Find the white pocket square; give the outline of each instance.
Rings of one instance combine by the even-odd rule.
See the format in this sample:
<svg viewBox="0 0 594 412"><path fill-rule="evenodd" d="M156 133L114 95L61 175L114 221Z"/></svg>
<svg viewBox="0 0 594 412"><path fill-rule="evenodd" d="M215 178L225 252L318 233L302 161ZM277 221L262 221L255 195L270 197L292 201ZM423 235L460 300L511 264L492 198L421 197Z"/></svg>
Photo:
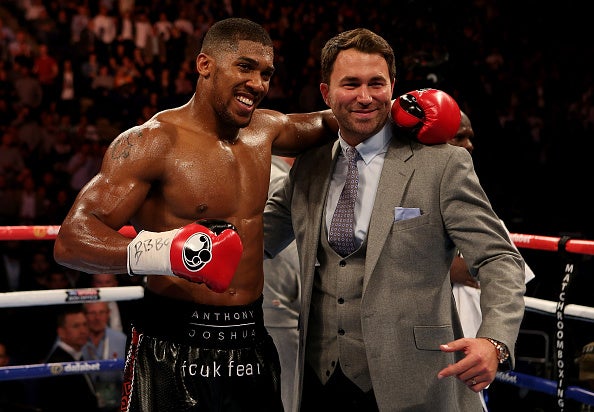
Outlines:
<svg viewBox="0 0 594 412"><path fill-rule="evenodd" d="M395 207L395 210L394 221L399 221L413 218L417 217L421 215L421 211L420 208L413 208Z"/></svg>

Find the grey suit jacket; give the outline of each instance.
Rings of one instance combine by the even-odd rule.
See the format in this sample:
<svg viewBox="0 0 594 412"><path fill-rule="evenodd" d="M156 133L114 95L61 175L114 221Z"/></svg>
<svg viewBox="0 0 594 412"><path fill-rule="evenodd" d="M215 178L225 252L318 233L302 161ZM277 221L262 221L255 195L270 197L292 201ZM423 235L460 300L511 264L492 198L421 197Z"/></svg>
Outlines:
<svg viewBox="0 0 594 412"><path fill-rule="evenodd" d="M394 136L386 155L367 235L367 248L361 309L361 320L369 367L379 411L481 411L479 396L454 377L437 380L438 371L461 358L463 353L442 353L438 345L463 337L451 289L449 269L456 247L462 252L472 273L478 275L482 288L481 301L483 321L477 336L490 337L506 344L512 355L524 312L524 262L492 208L478 180L470 155L465 149L446 144L429 146ZM302 154L294 165L285 186L269 199L264 216L266 255L273 256L295 237L300 258L302 289L297 395L301 392L306 336L316 260L326 195L339 148L338 141ZM395 207L420 208L421 216L400 220L395 220Z"/></svg>

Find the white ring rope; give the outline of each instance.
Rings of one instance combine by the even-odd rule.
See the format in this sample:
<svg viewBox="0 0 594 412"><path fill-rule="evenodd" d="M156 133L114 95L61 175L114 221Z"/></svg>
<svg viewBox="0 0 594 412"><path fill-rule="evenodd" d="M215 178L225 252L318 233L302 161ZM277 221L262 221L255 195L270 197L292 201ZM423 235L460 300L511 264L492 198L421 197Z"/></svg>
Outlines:
<svg viewBox="0 0 594 412"><path fill-rule="evenodd" d="M105 301L113 301L141 299L144 295L144 288L141 286L123 286L121 287L87 288L79 289L66 289L44 290L25 291L0 293L0 308L51 305Z"/></svg>
<svg viewBox="0 0 594 412"><path fill-rule="evenodd" d="M526 308L526 310L537 312L542 312L550 314L555 314L558 309L558 303L526 296L524 297ZM591 307L573 304L569 304L565 306L564 313L567 316L578 318L582 320L590 321L594 320L594 308Z"/></svg>
<svg viewBox="0 0 594 412"><path fill-rule="evenodd" d="M125 286L121 287L92 288L80 289L63 289L30 291L10 292L0 293L0 308L13 307L19 307L66 304L71 303L82 303L90 301L109 301L132 300L141 299L144 295L144 288L141 286ZM552 301L543 300L526 296L524 298L527 310L551 314L555 314L557 309L557 303ZM565 306L565 315L573 317L580 318L585 320L594 321L594 308L586 306L571 304Z"/></svg>

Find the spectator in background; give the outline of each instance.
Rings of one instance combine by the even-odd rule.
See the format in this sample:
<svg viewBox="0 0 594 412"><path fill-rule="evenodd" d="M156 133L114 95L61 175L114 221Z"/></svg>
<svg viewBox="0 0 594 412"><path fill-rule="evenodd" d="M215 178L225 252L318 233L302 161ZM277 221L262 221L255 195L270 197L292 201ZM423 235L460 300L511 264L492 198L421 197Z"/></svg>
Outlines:
<svg viewBox="0 0 594 412"><path fill-rule="evenodd" d="M100 63L98 59L97 54L93 52L94 53L89 53L87 58L80 64L80 78L81 92L86 96L92 96L92 85L96 78L99 74L101 66L107 63Z"/></svg>
<svg viewBox="0 0 594 412"><path fill-rule="evenodd" d="M10 26L6 25L4 18L0 15L0 61L10 61L9 46L11 42L16 38L14 32Z"/></svg>
<svg viewBox="0 0 594 412"><path fill-rule="evenodd" d="M186 9L182 7L173 22L173 26L177 28L187 36L191 36L194 31L194 27L192 21L188 17L188 13Z"/></svg>
<svg viewBox="0 0 594 412"><path fill-rule="evenodd" d="M117 28L117 23L115 18L111 13L108 7L100 2L98 14L92 18L94 34L97 40L96 43L96 50L100 62L105 62L114 51L115 41L118 33Z"/></svg>
<svg viewBox="0 0 594 412"><path fill-rule="evenodd" d="M33 241L34 243L31 248L28 248L28 259L25 268L26 275L23 281L21 290L41 290L49 288L47 282L49 273L52 268L52 263L53 259L48 245L38 241Z"/></svg>
<svg viewBox="0 0 594 412"><path fill-rule="evenodd" d="M3 66L0 61L0 133L6 130L7 126L12 122L16 115L13 103L16 99L16 95L13 82L8 77L8 71Z"/></svg>
<svg viewBox="0 0 594 412"><path fill-rule="evenodd" d="M91 377L87 372L81 374L68 374L48 377L39 379L39 406L46 412L99 412L95 390ZM57 322L56 332L58 338L55 345L49 352L44 363L83 361L83 349L89 338L89 329L87 320L82 306L78 304L68 304L61 308L56 318Z"/></svg>
<svg viewBox="0 0 594 412"><path fill-rule="evenodd" d="M71 43L75 48L80 46L81 36L83 31L87 30L90 20L91 22L90 12L88 7L84 2L77 5L76 10L74 14L71 19L70 29L71 33Z"/></svg>
<svg viewBox="0 0 594 412"><path fill-rule="evenodd" d="M87 360L98 360L121 359L125 359L126 342L127 336L120 331L115 330L108 326L109 320L111 315L108 302L93 302L83 304L89 330L89 339L82 350L83 358ZM120 369L115 371L105 372L93 374L91 376L97 397L100 412L115 412L119 410L122 389L123 377L123 373Z"/></svg>
<svg viewBox="0 0 594 412"><path fill-rule="evenodd" d="M77 99L81 97L79 94L79 88L78 79L79 73L74 71L73 63L71 59L67 58L62 61L62 67L58 81L59 88L58 91L58 109L62 112L78 114L79 110L79 103Z"/></svg>
<svg viewBox="0 0 594 412"><path fill-rule="evenodd" d="M18 137L18 129L15 125L7 127L3 132L0 144L0 174L5 176L8 184L12 184L16 178L22 171L25 167L25 163L20 148Z"/></svg>
<svg viewBox="0 0 594 412"><path fill-rule="evenodd" d="M135 30L135 40L134 38L135 47L143 51L146 57L147 48L151 42L153 34L153 28L150 20L146 11L140 8L135 15L135 20L134 24Z"/></svg>
<svg viewBox="0 0 594 412"><path fill-rule="evenodd" d="M295 367L297 359L298 340L299 336L298 327L299 310L301 299L301 283L299 273L299 263L296 243L293 242L273 259L264 260L264 280L263 299L264 323L269 333L273 338L278 351L281 364L281 395L285 411L293 411L293 393L295 386ZM272 156L269 196L276 189L281 187L294 159Z"/></svg>
<svg viewBox="0 0 594 412"><path fill-rule="evenodd" d="M90 87L91 89L91 95L98 105L106 105L110 104L110 100L112 92L114 88L115 83L114 76L111 72L109 68L106 64L102 64L99 68L98 74L94 77Z"/></svg>
<svg viewBox="0 0 594 412"><path fill-rule="evenodd" d="M158 17L157 21L153 24L154 30L155 28L154 34L164 42L165 46L171 37L171 32L173 27L173 23L169 19L165 11L158 12Z"/></svg>
<svg viewBox="0 0 594 412"><path fill-rule="evenodd" d="M0 241L0 292L10 292L22 290L22 285L25 283L26 254L21 242L16 240Z"/></svg>
<svg viewBox="0 0 594 412"><path fill-rule="evenodd" d="M39 218L45 211L44 199L39 191L33 175L27 175L21 183L21 187L17 188L17 193L19 205L19 225L30 225L41 224Z"/></svg>
<svg viewBox="0 0 594 412"><path fill-rule="evenodd" d="M54 101L57 96L57 79L60 71L57 59L50 55L47 44L40 44L38 47L38 54L34 61L33 72L37 77L43 90L43 97L47 103Z"/></svg>
<svg viewBox="0 0 594 412"><path fill-rule="evenodd" d="M18 116L12 124L17 127L17 133L19 145L27 155L29 160L28 164L34 166L31 160L37 158L39 152L41 152L48 134L47 130L42 127L40 120L40 110L35 110L28 106L22 106L18 112Z"/></svg>
<svg viewBox="0 0 594 412"><path fill-rule="evenodd" d="M125 9L120 11L117 20L117 40L118 44L123 46L127 55L131 55L135 47L134 41L135 27L134 20L132 11L129 7Z"/></svg>
<svg viewBox="0 0 594 412"><path fill-rule="evenodd" d="M16 63L24 61L28 61L33 59L33 45L34 43L31 38L27 32L23 27L17 30L13 40L9 43L8 47L9 53L11 57L11 63Z"/></svg>
<svg viewBox="0 0 594 412"><path fill-rule="evenodd" d="M111 301L107 303L110 313L108 325L111 329L122 332L129 330L129 319L122 315L125 310L120 311L120 303L125 301ZM95 288L119 287L119 281L117 275L108 273L92 274L91 286ZM123 302L121 306L125 306Z"/></svg>
<svg viewBox="0 0 594 412"><path fill-rule="evenodd" d="M35 109L39 107L43 100L43 90L38 78L32 74L32 60L28 59L19 59L19 61L15 63L15 70L17 71L18 75L14 83L14 87L16 94L16 100L14 103L15 110L19 111L21 108Z"/></svg>
<svg viewBox="0 0 594 412"><path fill-rule="evenodd" d="M77 193L98 171L100 166L100 153L97 152L94 142L86 140L79 142L78 149L71 157L67 165L67 171L71 176L70 183L70 187L73 193Z"/></svg>
<svg viewBox="0 0 594 412"><path fill-rule="evenodd" d="M17 223L18 209L18 200L16 195L16 191L5 174L0 174L0 225L13 225Z"/></svg>

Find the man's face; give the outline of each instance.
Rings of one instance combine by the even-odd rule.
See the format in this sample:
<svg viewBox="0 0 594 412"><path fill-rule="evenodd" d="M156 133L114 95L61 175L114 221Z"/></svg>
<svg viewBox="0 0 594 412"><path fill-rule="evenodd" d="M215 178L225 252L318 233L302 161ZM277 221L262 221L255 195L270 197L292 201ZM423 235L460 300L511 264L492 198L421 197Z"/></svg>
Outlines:
<svg viewBox="0 0 594 412"><path fill-rule="evenodd" d="M462 147L466 149L472 154L474 147L472 141L474 138L474 133L472 128L468 125L462 122L458 131L454 138L450 139L447 143L452 144L450 145L458 146Z"/></svg>
<svg viewBox="0 0 594 412"><path fill-rule="evenodd" d="M270 80L274 71L273 60L273 49L256 42L246 41L240 41L237 51L221 51L211 62L212 88L211 90L215 112L225 121L241 128L249 125L253 112L268 92Z"/></svg>
<svg viewBox="0 0 594 412"><path fill-rule="evenodd" d="M110 318L110 313L108 305L104 302L99 302L95 303L87 303L85 306L85 312L89 329L91 331L95 333L99 333L104 330L107 326Z"/></svg>
<svg viewBox="0 0 594 412"><path fill-rule="evenodd" d="M360 52L353 49L348 49L339 53L334 65L329 84L322 83L320 89L325 102L332 110L338 122L342 137L353 146L374 135L384 126L390 112L393 87L389 74L388 66L384 58L378 54L369 54Z"/></svg>
<svg viewBox="0 0 594 412"><path fill-rule="evenodd" d="M66 315L64 326L58 328L58 334L61 340L77 350L81 349L87 341L89 337L89 329L85 313L81 312Z"/></svg>

